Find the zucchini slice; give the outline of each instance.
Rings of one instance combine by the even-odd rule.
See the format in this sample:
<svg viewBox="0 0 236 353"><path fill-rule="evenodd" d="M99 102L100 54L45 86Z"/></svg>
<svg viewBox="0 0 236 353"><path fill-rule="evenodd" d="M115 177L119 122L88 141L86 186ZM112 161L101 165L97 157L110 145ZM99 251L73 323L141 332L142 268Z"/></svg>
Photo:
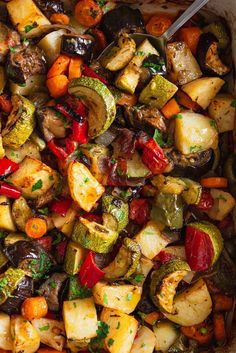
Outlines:
<svg viewBox="0 0 236 353"><path fill-rule="evenodd" d="M202 192L202 188L200 184L199 183L187 178L182 178L182 180L185 184L187 189L183 191L182 196L184 200L188 205L193 204L198 204L201 198Z"/></svg>
<svg viewBox="0 0 236 353"><path fill-rule="evenodd" d="M148 177L151 173L150 171L145 165L142 161L141 156L136 152L135 152L130 159L127 160L127 176L131 178L139 178Z"/></svg>
<svg viewBox="0 0 236 353"><path fill-rule="evenodd" d="M104 212L109 213L115 217L118 223L118 232L119 232L124 229L127 225L129 221L129 207L127 203L126 203L122 200L111 195L105 195L102 200L103 208Z"/></svg>
<svg viewBox="0 0 236 353"><path fill-rule="evenodd" d="M67 247L66 252L64 264L64 268L65 272L69 274L69 275L73 275L79 272L79 270L82 264L85 257L85 249L80 246L81 245L75 242L71 241L70 241Z"/></svg>
<svg viewBox="0 0 236 353"><path fill-rule="evenodd" d="M22 281L25 276L25 272L23 270L10 267L10 268L7 269L5 273L1 274L0 278L1 282L0 302L0 304L2 304L6 301L8 297L10 297L13 291L17 288L18 284Z"/></svg>
<svg viewBox="0 0 236 353"><path fill-rule="evenodd" d="M72 237L73 241L80 243L84 247L93 251L100 253L105 253L109 252L116 241L118 236L118 232L107 228L99 223L93 222L81 217L79 222L76 222L73 232Z"/></svg>
<svg viewBox="0 0 236 353"><path fill-rule="evenodd" d="M114 120L116 115L116 105L115 100L111 92L107 87L107 86L97 79L89 77L83 77L71 80L68 90L70 94L80 97L89 110L88 120L89 126L89 137L94 138L100 135L106 131L110 126Z"/></svg>

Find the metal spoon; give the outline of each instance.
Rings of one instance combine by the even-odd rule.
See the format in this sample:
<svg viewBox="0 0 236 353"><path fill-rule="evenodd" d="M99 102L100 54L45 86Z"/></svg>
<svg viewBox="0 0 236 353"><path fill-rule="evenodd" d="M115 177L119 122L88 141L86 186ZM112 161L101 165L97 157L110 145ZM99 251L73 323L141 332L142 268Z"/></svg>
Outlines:
<svg viewBox="0 0 236 353"><path fill-rule="evenodd" d="M149 34L141 33L134 33L129 36L134 39L137 45L141 44L141 42L148 38L152 45L156 48L159 53L164 59L166 62L166 47L167 43L176 32L180 28L195 14L206 4L207 4L209 0L195 0L184 12L169 28L162 36L158 37ZM107 55L115 44L115 42L111 42L104 50L99 56L98 59L99 61L103 56Z"/></svg>

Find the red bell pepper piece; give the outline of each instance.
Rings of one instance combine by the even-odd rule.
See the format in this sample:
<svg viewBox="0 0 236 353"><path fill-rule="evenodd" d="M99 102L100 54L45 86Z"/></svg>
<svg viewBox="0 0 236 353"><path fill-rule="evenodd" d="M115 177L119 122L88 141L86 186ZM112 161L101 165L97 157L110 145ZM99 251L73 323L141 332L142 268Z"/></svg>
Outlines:
<svg viewBox="0 0 236 353"><path fill-rule="evenodd" d="M104 277L105 273L96 265L94 260L95 254L91 251L89 251L82 265L79 273L79 277L80 281L83 286L87 286L88 288L92 288L96 283Z"/></svg>
<svg viewBox="0 0 236 353"><path fill-rule="evenodd" d="M75 120L73 120L72 128L72 132L73 140L79 143L80 144L87 144L88 142L88 124L87 120L86 120L79 122Z"/></svg>
<svg viewBox="0 0 236 353"><path fill-rule="evenodd" d="M92 222L96 222L97 223L102 224L102 216L99 215L95 215L91 213L87 213L81 216L79 216L79 218L82 217Z"/></svg>
<svg viewBox="0 0 236 353"><path fill-rule="evenodd" d="M198 209L208 211L206 210L210 210L213 206L214 204L214 200L209 190L203 190L202 193L199 203L196 206Z"/></svg>
<svg viewBox="0 0 236 353"><path fill-rule="evenodd" d="M0 176L4 176L14 172L15 171L19 169L19 164L16 163L12 161L5 157L1 159L0 160Z"/></svg>
<svg viewBox="0 0 236 353"><path fill-rule="evenodd" d="M176 256L173 254L166 252L164 251L166 250L162 250L156 257L155 260L157 260L161 262L163 264L167 263L174 259L176 259Z"/></svg>
<svg viewBox="0 0 236 353"><path fill-rule="evenodd" d="M78 99L77 98L73 98L70 96L68 96L65 100L64 102L71 108L73 112L74 112L78 115L84 118L85 118L87 114L87 110L85 105Z"/></svg>
<svg viewBox="0 0 236 353"><path fill-rule="evenodd" d="M54 139L50 140L47 144L47 146L53 154L57 157L62 160L66 158L68 155L66 151L65 152L64 148L60 147L56 144Z"/></svg>
<svg viewBox="0 0 236 353"><path fill-rule="evenodd" d="M200 230L190 226L186 226L185 248L187 261L189 265L193 271L205 271L212 265L212 261L214 256L214 252L212 244L208 234Z"/></svg>
<svg viewBox="0 0 236 353"><path fill-rule="evenodd" d="M66 145L65 149L67 154L69 155L74 152L77 148L78 147L78 143L77 142L72 140L72 135L68 136L65 140L65 145Z"/></svg>
<svg viewBox="0 0 236 353"><path fill-rule="evenodd" d="M70 199L63 199L59 200L54 200L50 207L50 209L51 211L59 214L64 217L65 217L66 214L72 203L72 200Z"/></svg>
<svg viewBox="0 0 236 353"><path fill-rule="evenodd" d="M71 108L66 104L61 103L57 103L59 104L56 104L55 109L60 113L70 120L73 119L73 112Z"/></svg>
<svg viewBox="0 0 236 353"><path fill-rule="evenodd" d="M83 75L89 77L95 78L99 80L106 85L108 85L107 79L106 81L103 77L102 77L99 75L88 66L85 63L83 66Z"/></svg>
<svg viewBox="0 0 236 353"><path fill-rule="evenodd" d="M151 172L155 175L163 173L169 163L162 149L161 148L153 138L150 138L145 144L143 148L142 156L142 160L145 165L149 168Z"/></svg>
<svg viewBox="0 0 236 353"><path fill-rule="evenodd" d="M129 218L137 223L137 224L142 225L146 224L150 217L150 206L148 200L144 199L145 198L141 198L139 199L135 199L131 201L129 206L130 208L129 214Z"/></svg>
<svg viewBox="0 0 236 353"><path fill-rule="evenodd" d="M44 249L45 250L49 252L50 250L51 252L52 244L52 237L50 236L44 236L44 237L37 239L36 238L36 242L40 244Z"/></svg>
<svg viewBox="0 0 236 353"><path fill-rule="evenodd" d="M6 182L2 182L0 185L0 195L4 195L10 198L17 199L22 195L22 192L15 187L11 185Z"/></svg>
<svg viewBox="0 0 236 353"><path fill-rule="evenodd" d="M9 95L4 94L0 96L0 111L1 109L4 113L9 114L10 114L10 113L12 109L12 104L11 99L7 96Z"/></svg>

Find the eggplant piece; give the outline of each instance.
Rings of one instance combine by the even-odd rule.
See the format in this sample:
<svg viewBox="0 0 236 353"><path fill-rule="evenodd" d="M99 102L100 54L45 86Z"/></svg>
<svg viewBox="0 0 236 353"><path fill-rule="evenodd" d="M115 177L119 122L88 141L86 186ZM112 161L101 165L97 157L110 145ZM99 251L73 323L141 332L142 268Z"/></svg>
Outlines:
<svg viewBox="0 0 236 353"><path fill-rule="evenodd" d="M153 76L157 74L162 75L166 75L167 71L167 70L164 58L158 55L153 54L151 55L150 55L145 59L143 63L143 67L148 69L151 75Z"/></svg>
<svg viewBox="0 0 236 353"><path fill-rule="evenodd" d="M160 111L156 108L153 108L145 106L124 106L124 114L126 119L128 123L132 127L136 129L143 129L143 130L147 129L152 130L157 129L161 131L161 132L165 132L166 130L165 120L163 116Z"/></svg>
<svg viewBox="0 0 236 353"><path fill-rule="evenodd" d="M26 275L36 280L43 278L46 273L49 272L56 263L53 257L48 253L35 241L18 241L18 242L5 248L4 251L5 254L13 266L17 267L25 271Z"/></svg>
<svg viewBox="0 0 236 353"><path fill-rule="evenodd" d="M40 295L44 296L47 302L50 311L57 311L59 310L60 302L60 293L64 286L64 283L68 276L66 273L54 273L51 277L46 280L39 288L39 291Z"/></svg>
<svg viewBox="0 0 236 353"><path fill-rule="evenodd" d="M214 158L214 152L210 149L199 153L195 153L187 155L182 154L176 150L172 149L166 153L167 158L172 166L171 175L176 176L187 176L192 179L198 178L207 173L211 168L213 164Z"/></svg>
<svg viewBox="0 0 236 353"><path fill-rule="evenodd" d="M85 61L89 61L91 58L94 45L94 39L92 36L88 35L72 35L66 34L62 36L61 41L61 52L68 55L72 56L76 56L78 55L84 59Z"/></svg>
<svg viewBox="0 0 236 353"><path fill-rule="evenodd" d="M218 53L219 42L215 35L209 32L207 33L203 33L200 37L200 39L197 48L197 59L200 66L204 73L213 75L218 74L216 75L223 76L230 72L230 67L226 66L221 60Z"/></svg>
<svg viewBox="0 0 236 353"><path fill-rule="evenodd" d="M106 13L103 17L100 25L106 36L110 41L114 40L121 32L142 33L145 31L144 22L142 15L139 9L133 9L125 5L123 5L110 11Z"/></svg>
<svg viewBox="0 0 236 353"><path fill-rule="evenodd" d="M2 63L5 59L10 50L10 48L12 48L20 44L20 38L19 34L15 31L11 29L6 25L1 22L0 23L0 63ZM0 9L0 14L1 12L1 7Z"/></svg>
<svg viewBox="0 0 236 353"><path fill-rule="evenodd" d="M16 289L12 294L12 296L7 299L0 307L0 310L6 313L11 315L20 313L20 309L23 302L26 298L32 297L34 290L33 279L27 276L25 276L21 282L18 285Z"/></svg>
<svg viewBox="0 0 236 353"><path fill-rule="evenodd" d="M47 69L46 60L43 51L39 47L30 45L28 46L21 45L14 48L14 51L11 51L8 57L6 68L6 71L9 79L16 83L21 84L25 84L27 79L32 76L38 74L46 74Z"/></svg>
<svg viewBox="0 0 236 353"><path fill-rule="evenodd" d="M65 138L66 136L66 129L65 124L67 120L63 115L57 112L53 109L49 107L43 107L45 108L38 109L37 112L37 116L40 128L44 137L46 141L49 141L54 138Z"/></svg>
<svg viewBox="0 0 236 353"><path fill-rule="evenodd" d="M51 15L55 13L64 13L64 6L62 1L60 0L35 0L36 5L38 6L40 10L44 13L46 17L50 19Z"/></svg>

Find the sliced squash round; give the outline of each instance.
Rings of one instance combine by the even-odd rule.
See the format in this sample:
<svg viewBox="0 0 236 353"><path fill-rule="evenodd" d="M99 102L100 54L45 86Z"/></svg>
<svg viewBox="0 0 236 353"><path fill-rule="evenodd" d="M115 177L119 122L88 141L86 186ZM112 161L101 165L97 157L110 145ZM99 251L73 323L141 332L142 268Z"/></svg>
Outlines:
<svg viewBox="0 0 236 353"><path fill-rule="evenodd" d="M118 223L118 232L119 232L124 229L127 225L129 221L129 207L127 203L126 203L122 200L111 195L104 195L102 199L102 203L104 212L108 213L114 216Z"/></svg>
<svg viewBox="0 0 236 353"><path fill-rule="evenodd" d="M115 100L111 92L107 87L107 86L97 79L89 77L83 77L71 80L68 91L71 94L79 97L88 108L89 137L94 138L100 135L106 131L110 126L114 120L116 115L116 105Z"/></svg>

